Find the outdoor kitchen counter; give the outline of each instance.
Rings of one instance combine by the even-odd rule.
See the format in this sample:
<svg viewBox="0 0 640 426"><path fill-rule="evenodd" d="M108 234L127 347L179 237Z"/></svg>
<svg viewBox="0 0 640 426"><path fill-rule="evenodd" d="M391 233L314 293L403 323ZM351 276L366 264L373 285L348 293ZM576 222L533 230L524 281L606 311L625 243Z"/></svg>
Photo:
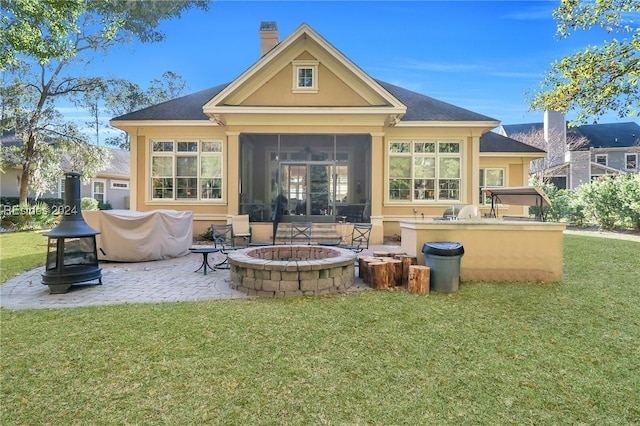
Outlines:
<svg viewBox="0 0 640 426"><path fill-rule="evenodd" d="M421 221L400 221L402 246L403 251L417 258L420 265L426 264L422 249L425 242L452 241L461 243L464 248L464 254L461 260L460 273L462 280L523 281L558 281L562 279L563 265L563 233L566 225L559 223L503 220L497 219L441 220L428 220Z"/></svg>

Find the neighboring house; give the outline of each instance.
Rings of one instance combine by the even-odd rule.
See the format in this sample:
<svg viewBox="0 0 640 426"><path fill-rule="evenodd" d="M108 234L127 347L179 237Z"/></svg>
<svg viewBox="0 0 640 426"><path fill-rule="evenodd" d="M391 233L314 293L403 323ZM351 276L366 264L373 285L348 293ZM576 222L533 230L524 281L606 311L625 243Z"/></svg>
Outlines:
<svg viewBox="0 0 640 426"><path fill-rule="evenodd" d="M111 156L110 164L104 169L98 172L96 176L81 187L81 197L92 197L102 203L109 203L113 209L129 209L130 185L130 173L129 152L110 148ZM20 191L21 167L6 170L0 177L0 194L4 197L18 197ZM64 199L64 176L60 176L56 189L41 195L41 198L55 197ZM22 141L17 138L13 132L5 132L0 139L1 145L21 145ZM65 165L63 160L63 169L68 169ZM29 198L35 195L30 193Z"/></svg>
<svg viewBox="0 0 640 426"><path fill-rule="evenodd" d="M249 214L254 226L267 226L278 199L282 221L334 222L343 218L352 221L364 221L373 223L372 243L381 243L384 235L399 233L399 221L421 217L440 217L449 206L480 205L485 213L490 208L483 204L480 188L484 186L520 186L528 184L529 161L544 157L544 151L489 131L499 125L498 120L372 78L305 23L280 43L275 22L265 22L260 29L262 56L234 81L114 118L110 124L127 132L131 138L132 195L130 208L141 211L164 209L189 210L194 211L194 234L204 231L212 222L225 222L234 214ZM526 211L522 206L508 206L500 212L519 215Z"/></svg>
<svg viewBox="0 0 640 426"><path fill-rule="evenodd" d="M574 189L603 175L622 173L640 173L640 124L633 122L608 123L568 127L564 114L553 112L546 112L544 123L537 123L502 125L500 131L502 135L514 137L519 134L526 134L534 131L544 135L547 141L549 156L553 151L559 154L550 158L543 173L545 180L563 189ZM585 138L588 143L575 147L569 147L566 140L572 136Z"/></svg>

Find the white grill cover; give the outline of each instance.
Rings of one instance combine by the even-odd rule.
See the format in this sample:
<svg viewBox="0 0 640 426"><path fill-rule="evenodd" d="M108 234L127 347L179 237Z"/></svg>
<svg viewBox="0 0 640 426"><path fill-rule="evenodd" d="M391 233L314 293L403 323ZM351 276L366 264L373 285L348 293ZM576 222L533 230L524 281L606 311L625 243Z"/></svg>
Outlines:
<svg viewBox="0 0 640 426"><path fill-rule="evenodd" d="M88 225L101 233L96 238L99 260L130 262L137 262L157 260L178 257L188 254L192 243L193 221L193 211L158 210L143 212L139 212L127 210L105 210L103 211L82 211L83 216Z"/></svg>

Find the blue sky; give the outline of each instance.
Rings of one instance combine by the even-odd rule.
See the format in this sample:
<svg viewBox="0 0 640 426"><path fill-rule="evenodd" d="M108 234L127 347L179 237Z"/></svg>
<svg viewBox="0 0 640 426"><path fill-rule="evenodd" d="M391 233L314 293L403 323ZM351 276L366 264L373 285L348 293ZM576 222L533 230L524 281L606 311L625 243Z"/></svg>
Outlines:
<svg viewBox="0 0 640 426"><path fill-rule="evenodd" d="M170 69L186 79L190 93L231 81L259 59L259 26L261 21L277 21L281 41L301 24L306 23L371 76L494 118L505 124L541 122L542 111L528 112L526 93L536 89L552 61L593 44L600 44L606 35L600 28L577 33L561 41L556 36L556 26L551 14L559 1L238 1L214 1L208 12L192 11L183 15L181 19L164 22L159 27L168 35L165 42L154 44L138 44L122 46L97 59L85 72L128 79L144 86ZM600 122L624 121L612 114L601 118Z"/></svg>

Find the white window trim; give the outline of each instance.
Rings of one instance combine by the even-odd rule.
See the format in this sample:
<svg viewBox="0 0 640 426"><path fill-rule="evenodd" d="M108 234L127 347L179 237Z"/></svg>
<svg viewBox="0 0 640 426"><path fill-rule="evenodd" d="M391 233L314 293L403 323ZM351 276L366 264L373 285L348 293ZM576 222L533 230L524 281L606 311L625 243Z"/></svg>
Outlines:
<svg viewBox="0 0 640 426"><path fill-rule="evenodd" d="M64 198L64 194L62 190L65 183L65 178L59 178L58 183L58 198Z"/></svg>
<svg viewBox="0 0 640 426"><path fill-rule="evenodd" d="M99 179L95 178L91 180L91 197L95 199L95 183L102 183L104 192L102 193L103 199L103 203L107 203L107 188L106 179Z"/></svg>
<svg viewBox="0 0 640 426"><path fill-rule="evenodd" d="M294 60L292 63L292 93L317 93L319 85L318 84L318 75L319 61L315 60ZM304 68L308 68L312 69L312 87L305 87L299 86L298 73L299 69L303 69Z"/></svg>
<svg viewBox="0 0 640 426"><path fill-rule="evenodd" d="M121 190L128 190L130 189L129 182L130 181L118 180L111 180L110 183L110 189ZM121 186L115 186L117 185L123 185Z"/></svg>
<svg viewBox="0 0 640 426"><path fill-rule="evenodd" d="M149 205L160 204L226 204L227 201L226 192L227 179L225 173L225 168L227 151L226 142L221 138L202 137L184 138L171 138L149 137L146 142L148 146L146 160L145 197L145 203ZM177 188L174 188L174 198L153 198L153 188L151 182L152 170L153 164L151 159L155 156L170 156L174 161L173 177L176 178L175 161L176 155L178 154L177 147L178 142L217 142L221 144L222 153L209 153L221 156L221 189L220 187L221 198L202 199L198 198L191 199L185 198L178 199L175 197ZM153 152L153 142L171 142L174 144L173 151L169 152ZM199 149L195 154L199 159L203 158ZM198 183L200 178L201 167L198 163ZM185 155L189 152L183 152Z"/></svg>
<svg viewBox="0 0 640 426"><path fill-rule="evenodd" d="M505 187L507 178L507 172L506 168L502 167L480 167L478 172L483 171L485 172L485 182L486 180L486 170L498 170L502 171L502 175L503 179L502 185L497 186L489 185L485 183L480 185L479 192L481 192L480 201L480 205L485 206L490 206L492 201L484 202L486 198L482 192L481 193L482 188L498 188Z"/></svg>
<svg viewBox="0 0 640 426"><path fill-rule="evenodd" d="M398 205L398 206L410 204L435 205L449 205L462 202L468 189L465 186L466 181L464 176L465 164L465 145L463 139L455 138L449 138L426 139L418 138L414 139L408 138L401 138L387 140L385 148L385 160L386 164L384 170L385 177L384 182L384 203L387 205ZM389 150L392 143L405 143L407 142L411 144L418 143L436 143L436 151L433 156L436 160L436 182L440 180L439 173L439 159L444 158L460 158L459 196L458 200L439 199L437 195L435 200L414 200L413 196L408 200L391 199L389 194L390 172L390 157L395 155L411 157L412 169L413 170L414 157L413 147L411 153L392 154ZM439 143L457 143L460 149L458 153L441 153L437 152L437 147ZM413 187L409 192L413 195ZM433 190L438 192L438 187ZM413 174L411 179L414 179Z"/></svg>
<svg viewBox="0 0 640 426"><path fill-rule="evenodd" d="M595 154L594 157L594 162L601 165L608 166L608 154L604 153L605 154ZM604 164L600 163L597 162L598 157L604 157L605 161Z"/></svg>
<svg viewBox="0 0 640 426"><path fill-rule="evenodd" d="M636 170L639 168L638 161L638 154L636 153L625 153L624 156L624 164L625 170ZM635 156L635 161L636 167L634 168L628 168L627 165L628 164L627 157L630 156Z"/></svg>

